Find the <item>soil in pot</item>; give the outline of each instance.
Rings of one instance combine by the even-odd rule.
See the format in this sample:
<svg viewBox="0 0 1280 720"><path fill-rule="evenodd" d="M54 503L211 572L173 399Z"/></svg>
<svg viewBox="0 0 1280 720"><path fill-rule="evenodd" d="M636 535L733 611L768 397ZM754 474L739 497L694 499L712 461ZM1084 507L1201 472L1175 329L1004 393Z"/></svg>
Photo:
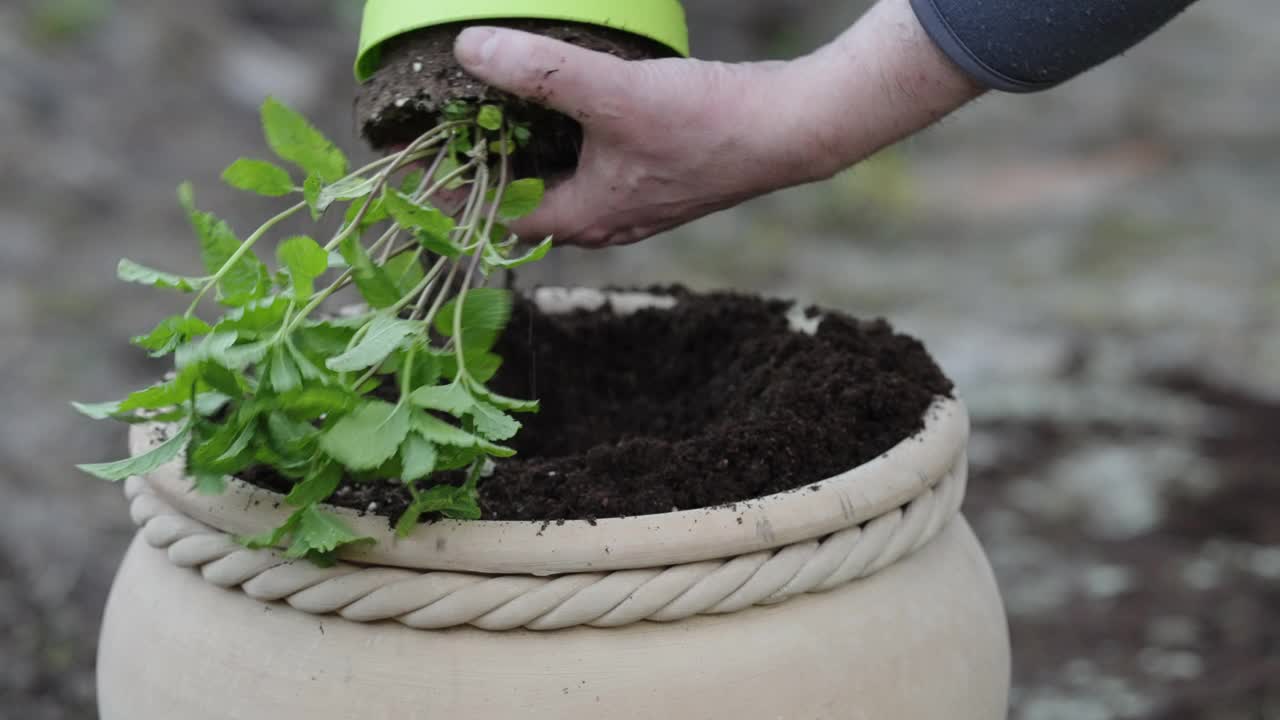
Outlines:
<svg viewBox="0 0 1280 720"><path fill-rule="evenodd" d="M923 428L927 411L939 396L949 396L953 387L918 340L897 333L884 321L862 322L841 314L825 314L812 335L793 331L787 318L790 303L732 294L697 294L667 289L680 299L676 308L618 316L607 310L546 316L528 302L519 303L508 331L496 350L506 361L493 386L499 393L542 400L542 412L521 418L526 426L513 443L520 455L505 461L479 487L487 520L575 520L652 514L730 504L811 485L877 457ZM396 518L408 505L409 495L394 483L344 484L331 503ZM246 481L287 493L289 482L263 472L250 472Z"/></svg>
<svg viewBox="0 0 1280 720"><path fill-rule="evenodd" d="M578 120L489 87L466 73L453 56L454 41L466 24L449 24L421 30L393 39L383 47L381 69L357 90L356 107L357 123L364 137L376 151L405 145L439 123L442 109L452 101L500 103L513 118L530 125L534 137L529 147L512 157L516 176L552 178L575 169L584 134ZM602 27L535 20L515 20L499 23L505 26L540 34L629 60L668 57L672 51L649 39Z"/></svg>

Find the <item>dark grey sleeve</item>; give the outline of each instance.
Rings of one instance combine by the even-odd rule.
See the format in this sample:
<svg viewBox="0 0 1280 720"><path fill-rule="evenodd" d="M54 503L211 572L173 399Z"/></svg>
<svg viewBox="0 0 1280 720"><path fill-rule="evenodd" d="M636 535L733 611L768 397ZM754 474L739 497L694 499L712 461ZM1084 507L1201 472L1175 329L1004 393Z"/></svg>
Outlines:
<svg viewBox="0 0 1280 720"><path fill-rule="evenodd" d="M1013 92L1033 92L1055 86L1133 47L1188 7L1195 0L910 0L926 32L955 63L982 84L994 89Z"/></svg>

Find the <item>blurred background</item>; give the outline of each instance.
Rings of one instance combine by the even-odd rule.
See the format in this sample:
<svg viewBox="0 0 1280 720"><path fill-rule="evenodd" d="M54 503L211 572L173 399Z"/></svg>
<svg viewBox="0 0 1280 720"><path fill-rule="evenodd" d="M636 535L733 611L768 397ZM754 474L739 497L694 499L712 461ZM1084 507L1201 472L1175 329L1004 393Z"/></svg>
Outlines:
<svg viewBox="0 0 1280 720"><path fill-rule="evenodd" d="M1280 16L1271 0L1201 3L1156 38L1119 60L1054 92L1028 97L995 96L829 183L781 193L639 246L599 253L561 251L528 283L681 283L794 297L862 315L882 315L925 340L958 384L975 417L969 517L987 545L1009 607L1015 652L1014 720L1103 720L1114 718L1273 720L1280 717L1280 211ZM199 261L172 190L184 178L195 182L203 203L243 230L271 208L218 187L218 174L234 157L263 153L255 108L271 93L302 109L342 144L354 149L351 62L360 6L355 0L174 2L147 0L3 0L0 17L0 719L92 719L95 636L111 575L132 530L120 490L77 474L72 463L115 459L125 451L123 429L73 416L68 400L110 400L161 372L125 340L179 308L162 297L116 283L114 265L121 256L180 271ZM867 6L861 0L689 0L698 55L727 60L792 57L828 40Z"/></svg>

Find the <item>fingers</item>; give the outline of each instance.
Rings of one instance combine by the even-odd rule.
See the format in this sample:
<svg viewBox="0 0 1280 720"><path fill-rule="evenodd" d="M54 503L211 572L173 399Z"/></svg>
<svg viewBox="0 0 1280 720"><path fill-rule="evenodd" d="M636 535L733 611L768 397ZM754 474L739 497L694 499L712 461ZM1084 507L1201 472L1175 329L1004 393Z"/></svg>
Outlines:
<svg viewBox="0 0 1280 720"><path fill-rule="evenodd" d="M626 63L607 54L590 51L571 44L530 33L489 27L472 27L463 31L456 42L455 51L458 60L468 72L490 85L552 108L583 121L603 102L609 102L618 92L624 82Z"/></svg>

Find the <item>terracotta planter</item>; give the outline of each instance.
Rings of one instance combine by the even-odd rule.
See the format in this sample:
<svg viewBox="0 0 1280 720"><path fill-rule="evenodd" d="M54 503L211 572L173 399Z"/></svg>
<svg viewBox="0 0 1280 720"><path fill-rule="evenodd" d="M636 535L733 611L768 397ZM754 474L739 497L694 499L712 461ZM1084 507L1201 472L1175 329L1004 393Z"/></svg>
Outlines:
<svg viewBox="0 0 1280 720"><path fill-rule="evenodd" d="M407 540L396 540L382 519L334 509L380 543L326 569L237 546L226 533L258 532L284 518L279 496L236 482L222 498L195 495L177 463L128 483L132 516L141 528L119 572L106 612L98 668L101 717L105 720L320 720L354 718L795 718L999 720L1005 716L1010 656L1001 601L984 554L958 511L965 490L968 419L961 402L947 400L932 407L925 430L869 464L801 490L728 507L586 523L442 522L423 527ZM545 310L602 303L600 294L548 291L538 297ZM138 427L132 437L136 449L155 441L155 428ZM656 299L615 296L617 311Z"/></svg>

